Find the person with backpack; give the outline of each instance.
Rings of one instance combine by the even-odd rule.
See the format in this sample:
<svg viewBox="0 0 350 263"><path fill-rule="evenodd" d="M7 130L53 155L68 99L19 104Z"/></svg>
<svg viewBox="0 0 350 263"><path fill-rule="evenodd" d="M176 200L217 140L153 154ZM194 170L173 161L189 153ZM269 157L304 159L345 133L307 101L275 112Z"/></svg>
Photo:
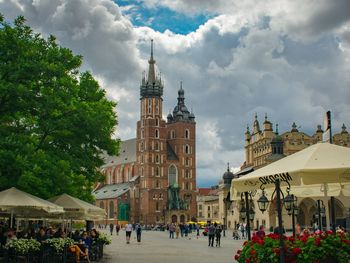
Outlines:
<svg viewBox="0 0 350 263"><path fill-rule="evenodd" d="M140 224L138 222L135 227L136 231L137 238L137 242L140 243L141 241L141 235L142 229Z"/></svg>

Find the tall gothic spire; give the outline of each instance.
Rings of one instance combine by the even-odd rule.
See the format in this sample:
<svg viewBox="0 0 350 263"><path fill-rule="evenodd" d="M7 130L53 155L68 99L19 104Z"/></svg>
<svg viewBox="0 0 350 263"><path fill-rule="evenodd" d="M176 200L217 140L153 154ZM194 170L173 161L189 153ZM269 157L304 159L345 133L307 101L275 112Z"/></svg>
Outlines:
<svg viewBox="0 0 350 263"><path fill-rule="evenodd" d="M156 61L154 60L153 55L153 38L151 41L151 54L150 58L148 62L149 62L149 66L148 79L148 83L151 84L155 83L156 78L155 74L155 70L154 65Z"/></svg>
<svg viewBox="0 0 350 263"><path fill-rule="evenodd" d="M161 97L163 94L163 85L161 81L161 76L156 76L155 69L155 65L156 61L154 60L153 53L153 40L151 40L151 53L149 61L148 59L149 65L148 76L143 78L142 82L141 80L140 92L141 98L150 97Z"/></svg>

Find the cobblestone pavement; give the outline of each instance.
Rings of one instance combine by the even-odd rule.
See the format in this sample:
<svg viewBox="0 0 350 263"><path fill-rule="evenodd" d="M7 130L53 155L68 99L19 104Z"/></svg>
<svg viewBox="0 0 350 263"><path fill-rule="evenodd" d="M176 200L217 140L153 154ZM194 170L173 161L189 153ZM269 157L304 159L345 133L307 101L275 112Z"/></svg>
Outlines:
<svg viewBox="0 0 350 263"><path fill-rule="evenodd" d="M223 263L234 262L233 257L236 251L242 247L243 240L233 240L231 232L227 231L227 237L222 237L221 243L221 247L208 247L208 241L207 237L202 236L197 239L194 233L190 234L188 238L170 239L167 231L142 231L142 242L137 244L136 237L136 233L132 231L131 243L126 245L125 236L125 231L120 231L119 236L114 233L112 237L112 244L105 247L103 263L110 263L114 262L127 263L137 263L139 262L146 263Z"/></svg>

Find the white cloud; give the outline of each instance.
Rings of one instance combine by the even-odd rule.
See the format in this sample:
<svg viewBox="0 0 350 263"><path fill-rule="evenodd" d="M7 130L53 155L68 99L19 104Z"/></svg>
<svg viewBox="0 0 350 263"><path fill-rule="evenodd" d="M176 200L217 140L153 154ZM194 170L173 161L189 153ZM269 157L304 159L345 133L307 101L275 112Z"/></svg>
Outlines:
<svg viewBox="0 0 350 263"><path fill-rule="evenodd" d="M163 6L192 15L203 13L217 14L194 32L184 35L176 34L167 29L163 34L148 27L133 27L128 17L123 16L119 7L109 0L6 1L0 1L0 11L9 19L13 19L16 15L23 14L34 28L46 35L55 34L61 44L84 56L84 67L91 70L105 89L109 97L118 102L117 110L119 119L118 134L122 139L134 137L136 124L139 117L139 86L142 71L147 70L148 64L150 38L155 40L155 60L165 82L164 99L164 114L175 106L179 81L183 81L187 108L194 108L197 124L197 182L202 186L204 181L216 183L225 171L227 162L236 169L244 161L244 132L247 124L252 123L256 111L261 122L266 111L273 124L279 123L281 132L288 130L294 121L307 133L313 133L322 121L323 112L329 109L333 111L335 131L344 123L350 127L349 87L350 83L350 27L349 0L326 1L282 0L253 1L227 0L214 1L184 0L173 1L145 0L144 4L153 8ZM137 7L124 7L134 12Z"/></svg>

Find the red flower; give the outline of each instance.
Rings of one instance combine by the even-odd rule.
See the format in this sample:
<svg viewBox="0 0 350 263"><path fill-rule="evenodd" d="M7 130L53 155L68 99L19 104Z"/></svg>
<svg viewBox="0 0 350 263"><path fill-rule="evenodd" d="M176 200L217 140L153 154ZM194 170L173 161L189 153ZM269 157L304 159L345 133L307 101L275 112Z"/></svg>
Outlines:
<svg viewBox="0 0 350 263"><path fill-rule="evenodd" d="M274 248L273 251L276 255L279 255L280 253L280 249L278 248Z"/></svg>
<svg viewBox="0 0 350 263"><path fill-rule="evenodd" d="M234 259L237 260L239 259L239 255L235 255Z"/></svg>
<svg viewBox="0 0 350 263"><path fill-rule="evenodd" d="M247 244L248 242L249 241L244 241L243 246Z"/></svg>
<svg viewBox="0 0 350 263"><path fill-rule="evenodd" d="M241 250L239 250L238 249L237 254L239 254L243 251Z"/></svg>
<svg viewBox="0 0 350 263"><path fill-rule="evenodd" d="M245 262L247 263L250 263L250 260L248 259L247 258Z"/></svg>
<svg viewBox="0 0 350 263"><path fill-rule="evenodd" d="M315 240L315 244L316 246L320 246L320 242L321 240L318 236Z"/></svg>
<svg viewBox="0 0 350 263"><path fill-rule="evenodd" d="M257 252L253 249L251 249L250 253L251 255L255 255L256 253Z"/></svg>
<svg viewBox="0 0 350 263"><path fill-rule="evenodd" d="M350 246L350 240L343 240L343 242Z"/></svg>
<svg viewBox="0 0 350 263"><path fill-rule="evenodd" d="M302 242L306 243L307 242L308 236L307 235L303 235L300 239Z"/></svg>
<svg viewBox="0 0 350 263"><path fill-rule="evenodd" d="M302 252L301 249L302 248L296 247L292 249L293 253L293 254L297 255L301 253Z"/></svg>

